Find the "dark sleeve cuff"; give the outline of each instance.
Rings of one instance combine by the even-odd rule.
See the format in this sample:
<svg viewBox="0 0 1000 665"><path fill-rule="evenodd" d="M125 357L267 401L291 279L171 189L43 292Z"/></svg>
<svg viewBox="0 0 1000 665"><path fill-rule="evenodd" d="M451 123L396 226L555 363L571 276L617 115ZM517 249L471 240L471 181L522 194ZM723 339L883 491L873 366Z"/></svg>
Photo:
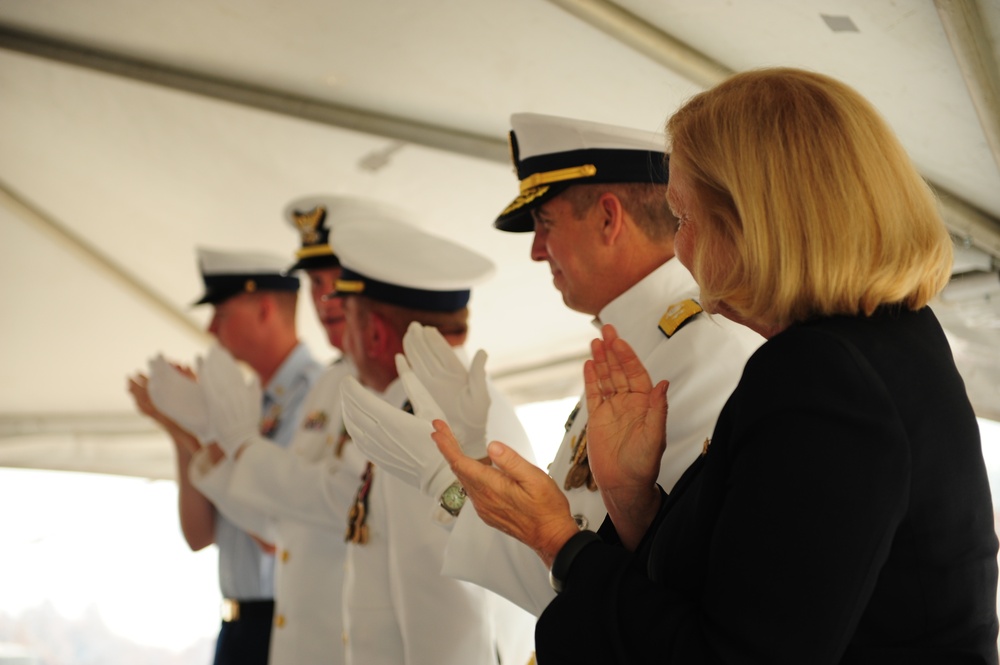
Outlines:
<svg viewBox="0 0 1000 665"><path fill-rule="evenodd" d="M553 561L549 575L549 581L552 588L558 593L562 592L565 587L565 582L574 561L580 552L587 546L595 542L600 542L601 538L596 532L586 531L581 531L570 538L559 551Z"/></svg>
<svg viewBox="0 0 1000 665"><path fill-rule="evenodd" d="M661 486L657 485L660 491L660 506L657 515L647 530L639 544L636 548L635 552L636 558L648 559L650 549L653 541L665 514L669 496L667 492Z"/></svg>
<svg viewBox="0 0 1000 665"><path fill-rule="evenodd" d="M609 515L606 515L603 522L597 532L603 541L607 544L621 546L621 540L613 523ZM650 539L655 532L664 513L664 509L669 495L660 485L657 485L660 493L660 506L657 515L648 529L638 549L642 549L643 545Z"/></svg>
<svg viewBox="0 0 1000 665"><path fill-rule="evenodd" d="M621 541L616 529L609 515L606 515L602 524L597 532L603 541L607 544L621 546Z"/></svg>

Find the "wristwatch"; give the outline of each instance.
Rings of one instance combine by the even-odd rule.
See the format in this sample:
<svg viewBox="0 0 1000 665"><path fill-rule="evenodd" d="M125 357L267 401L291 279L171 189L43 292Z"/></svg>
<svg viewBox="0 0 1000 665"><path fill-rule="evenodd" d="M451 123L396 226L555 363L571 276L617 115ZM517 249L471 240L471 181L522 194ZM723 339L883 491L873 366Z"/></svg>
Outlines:
<svg viewBox="0 0 1000 665"><path fill-rule="evenodd" d="M466 500L467 496L463 487L460 481L456 480L444 490L440 497L440 506L448 513L453 516L458 516Z"/></svg>

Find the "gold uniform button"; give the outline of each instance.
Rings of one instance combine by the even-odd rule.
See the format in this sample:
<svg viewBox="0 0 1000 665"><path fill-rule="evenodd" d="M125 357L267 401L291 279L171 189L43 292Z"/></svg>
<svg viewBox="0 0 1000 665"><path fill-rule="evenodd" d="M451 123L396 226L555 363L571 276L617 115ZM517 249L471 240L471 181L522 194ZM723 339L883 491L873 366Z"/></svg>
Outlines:
<svg viewBox="0 0 1000 665"><path fill-rule="evenodd" d="M346 631L342 632L342 641L345 646L348 644L348 635Z"/></svg>
<svg viewBox="0 0 1000 665"><path fill-rule="evenodd" d="M282 550L281 556L281 560L283 563L288 561L290 557L290 552L287 550Z"/></svg>
<svg viewBox="0 0 1000 665"><path fill-rule="evenodd" d="M280 614L275 617L275 623L276 627L280 628L284 627L286 621L284 615Z"/></svg>

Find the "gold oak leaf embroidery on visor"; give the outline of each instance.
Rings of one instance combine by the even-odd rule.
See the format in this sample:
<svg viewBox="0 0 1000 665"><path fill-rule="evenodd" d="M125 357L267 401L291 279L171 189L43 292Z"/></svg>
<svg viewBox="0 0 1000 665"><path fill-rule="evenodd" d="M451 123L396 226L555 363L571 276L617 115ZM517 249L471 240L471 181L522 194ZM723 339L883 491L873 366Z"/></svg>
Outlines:
<svg viewBox="0 0 1000 665"><path fill-rule="evenodd" d="M527 190L518 195L510 205L501 212L501 217L524 206L543 195L551 188L547 185L543 185Z"/></svg>

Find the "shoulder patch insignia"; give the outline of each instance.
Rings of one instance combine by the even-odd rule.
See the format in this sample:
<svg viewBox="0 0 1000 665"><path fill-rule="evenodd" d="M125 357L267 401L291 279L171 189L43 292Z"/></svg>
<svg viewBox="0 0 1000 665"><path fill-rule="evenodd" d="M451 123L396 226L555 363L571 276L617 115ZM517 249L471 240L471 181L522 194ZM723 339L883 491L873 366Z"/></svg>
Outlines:
<svg viewBox="0 0 1000 665"><path fill-rule="evenodd" d="M667 310L659 322L659 328L664 335L669 338L695 316L703 311L702 307L694 299L688 299L671 305Z"/></svg>

